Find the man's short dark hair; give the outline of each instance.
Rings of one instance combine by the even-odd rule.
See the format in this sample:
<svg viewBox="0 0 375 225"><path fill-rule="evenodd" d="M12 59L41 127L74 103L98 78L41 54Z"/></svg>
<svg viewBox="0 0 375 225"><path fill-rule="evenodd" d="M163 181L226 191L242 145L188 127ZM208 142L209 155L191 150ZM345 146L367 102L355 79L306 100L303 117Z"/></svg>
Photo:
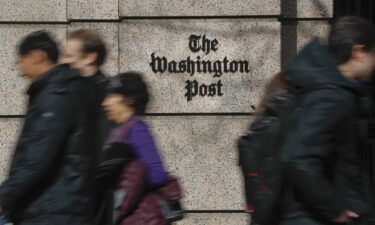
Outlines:
<svg viewBox="0 0 375 225"><path fill-rule="evenodd" d="M126 98L131 99L132 102L131 107L133 107L137 115L141 115L145 113L146 108L149 101L149 93L147 85L143 78L142 74L138 72L131 71L129 72L121 73L112 78L107 88L107 93L114 93L123 95Z"/></svg>
<svg viewBox="0 0 375 225"><path fill-rule="evenodd" d="M105 44L100 35L96 31L92 30L83 29L79 29L70 33L68 36L68 39L77 39L81 41L82 43L82 53L86 54L91 53L97 53L97 57L94 63L96 66L100 66L104 63L107 52Z"/></svg>
<svg viewBox="0 0 375 225"><path fill-rule="evenodd" d="M337 63L341 64L345 62L351 58L352 50L353 45L364 45L367 52L375 50L375 28L373 23L369 21L359 17L351 16L346 16L338 19L331 29L328 40L328 47L330 51L336 59Z"/></svg>
<svg viewBox="0 0 375 225"><path fill-rule="evenodd" d="M18 52L20 56L23 56L33 50L40 50L44 51L47 55L49 60L53 63L57 63L59 55L58 45L57 44L53 39L49 33L41 30L42 31L36 31L32 33L31 33L24 38L19 45L19 47Z"/></svg>

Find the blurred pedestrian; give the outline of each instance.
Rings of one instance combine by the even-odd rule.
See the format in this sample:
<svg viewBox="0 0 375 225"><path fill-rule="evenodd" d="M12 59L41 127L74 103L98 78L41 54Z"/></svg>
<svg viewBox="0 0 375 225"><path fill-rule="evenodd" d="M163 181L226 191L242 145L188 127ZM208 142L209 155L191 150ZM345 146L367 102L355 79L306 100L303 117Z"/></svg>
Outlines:
<svg viewBox="0 0 375 225"><path fill-rule="evenodd" d="M360 98L362 97L363 87L360 83L370 80L375 67L375 26L369 21L356 17L351 16L340 18L331 28L327 45L323 44L318 40L314 40L304 48L290 65L284 78L289 89L313 89L322 85L327 85L331 87L319 88L305 93L298 104L292 115L292 119L282 151L283 168L287 179L283 200L280 207L282 211L282 225L289 225L348 224L367 224L366 217L369 211L365 189L369 185L366 176L366 172L361 164L361 157L360 138L358 126L358 116L361 109Z"/></svg>
<svg viewBox="0 0 375 225"><path fill-rule="evenodd" d="M106 45L99 33L94 30L81 29L68 33L68 38L64 49L64 53L60 63L68 64L72 68L77 69L80 73L83 87L79 94L86 96L86 105L89 109L90 117L88 123L90 127L92 137L90 137L90 148L93 155L96 155L101 149L111 127L111 126L106 119L104 111L101 105L105 95L105 89L108 82L106 75L102 72L101 68L106 59L107 51Z"/></svg>
<svg viewBox="0 0 375 225"><path fill-rule="evenodd" d="M121 171L118 182L115 184L114 215L112 219L113 224L129 225L133 224L146 225L150 224L159 225L166 225L171 223L166 213L165 206L170 207L178 206L178 201L181 197L181 192L178 186L178 182L167 174L150 129L142 117L145 112L147 104L149 100L149 94L147 86L143 79L141 74L134 72L126 72L118 75L112 79L108 88L108 92L102 105L107 113L108 118L118 125L111 133L107 141L107 149L113 148L117 143L121 143L119 150L123 153L127 152L132 159ZM182 213L181 209L177 209Z"/></svg>
<svg viewBox="0 0 375 225"><path fill-rule="evenodd" d="M92 173L91 177L93 178L95 168L100 161L102 148L105 140L110 130L114 125L107 120L103 109L101 106L105 96L105 90L108 83L108 79L101 70L101 68L105 61L107 54L107 50L105 42L97 31L86 29L79 29L69 33L64 49L64 53L60 62L64 64L68 64L70 67L79 71L82 89L78 90L80 96L84 96L85 100L83 103L88 110L88 117L85 123L90 129L88 146L93 162L90 170ZM93 218L97 210L97 204L93 204L91 209ZM95 198L95 193L91 193L92 198ZM90 184L92 187L94 184Z"/></svg>
<svg viewBox="0 0 375 225"><path fill-rule="evenodd" d="M82 225L88 224L88 214L87 209L90 204L90 200L87 194L89 174L90 156L87 151L86 136L87 129L77 119L85 120L85 109L81 108L82 103L74 90L79 88L77 81L80 75L65 66L57 64L59 55L58 46L48 33L41 31L36 31L26 36L21 42L18 48L20 73L31 82L27 92L29 96L28 106L24 123L13 157L8 178L0 186L0 205L7 218L15 224L40 225L57 225L61 224Z"/></svg>

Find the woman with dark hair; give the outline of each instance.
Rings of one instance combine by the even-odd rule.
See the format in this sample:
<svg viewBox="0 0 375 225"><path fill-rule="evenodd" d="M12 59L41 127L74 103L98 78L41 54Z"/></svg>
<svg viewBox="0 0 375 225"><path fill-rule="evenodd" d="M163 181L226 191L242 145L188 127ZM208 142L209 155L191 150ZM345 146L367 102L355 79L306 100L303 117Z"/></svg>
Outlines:
<svg viewBox="0 0 375 225"><path fill-rule="evenodd" d="M134 72L126 72L118 75L111 79L106 96L102 104L107 113L108 119L116 123L117 127L113 129L105 145L113 147L117 143L121 143L120 148L120 152L130 152L134 159L127 163L122 170L114 195L114 208L119 210L114 213L115 219L112 218L112 224L128 225L133 224L144 225L148 224L161 225L165 225L170 224L163 211L163 207L160 202L163 200L171 201L177 203L181 196L181 193L176 179L169 177L163 165L161 157L158 151L149 128L141 116L145 113L147 104L149 100L149 94L147 86L140 73Z"/></svg>
<svg viewBox="0 0 375 225"><path fill-rule="evenodd" d="M146 84L143 80L141 74L135 72L121 73L112 79L108 88L107 94L102 104L107 114L108 119L119 125L112 131L108 141L112 142L118 137L117 133L122 131L122 127L128 124L132 124L132 125L128 132L126 139L122 141L129 145L135 154L148 168L148 180L150 184L157 185L166 183L167 174L163 166L161 158L149 129L146 123L142 120L142 116L145 112L147 104L149 100L149 93Z"/></svg>

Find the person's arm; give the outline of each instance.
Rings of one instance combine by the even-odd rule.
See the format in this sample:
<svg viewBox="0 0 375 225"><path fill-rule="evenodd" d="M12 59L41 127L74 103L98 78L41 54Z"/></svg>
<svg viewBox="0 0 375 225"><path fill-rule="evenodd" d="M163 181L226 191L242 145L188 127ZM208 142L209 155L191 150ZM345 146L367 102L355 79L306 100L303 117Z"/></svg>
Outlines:
<svg viewBox="0 0 375 225"><path fill-rule="evenodd" d="M309 208L328 220L332 221L339 217L344 213L345 209L332 181L328 176L326 165L332 162L328 160L336 160L333 158L328 158L332 155L332 151L340 151L340 149L332 149L331 141L338 125L346 120L352 106L343 100L338 90L330 89L322 89L306 94L303 99L293 118L294 122L289 131L283 147L282 156L285 175L294 186L302 200Z"/></svg>
<svg viewBox="0 0 375 225"><path fill-rule="evenodd" d="M68 101L67 93L62 93L58 94L50 94L40 106L37 110L40 110L38 118L31 120L26 117L25 126L31 128L23 131L19 139L8 178L0 185L0 207L5 210L13 208L33 191L39 189L39 185L50 173L57 163L59 155L66 140L67 135L71 127L72 119L73 103Z"/></svg>
<svg viewBox="0 0 375 225"><path fill-rule="evenodd" d="M152 136L147 126L142 122L137 122L131 129L127 138L127 142L132 148L135 152L139 160L145 164L147 168L148 172L147 171L147 176L149 183L153 185L157 185L166 183L167 179L167 174L163 166L162 160L160 155L158 151Z"/></svg>

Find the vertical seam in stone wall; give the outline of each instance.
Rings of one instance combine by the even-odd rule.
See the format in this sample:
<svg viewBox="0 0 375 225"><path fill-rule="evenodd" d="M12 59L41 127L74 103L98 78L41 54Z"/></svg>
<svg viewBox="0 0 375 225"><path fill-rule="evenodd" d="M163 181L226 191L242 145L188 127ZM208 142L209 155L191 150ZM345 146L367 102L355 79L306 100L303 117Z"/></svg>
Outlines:
<svg viewBox="0 0 375 225"><path fill-rule="evenodd" d="M68 12L68 0L66 0L66 20L69 21ZM67 30L68 30L68 29L67 28Z"/></svg>
<svg viewBox="0 0 375 225"><path fill-rule="evenodd" d="M119 23L117 23L118 28L117 32L118 38L118 46L117 51L118 51L117 55L118 53L117 58L117 74L115 74L116 76L119 72L120 74L120 55L121 51L120 46L121 41L120 40L120 26L121 22Z"/></svg>
<svg viewBox="0 0 375 225"><path fill-rule="evenodd" d="M69 32L69 25L68 23L65 27L66 31L65 33L66 33L65 41L67 41L68 36ZM62 48L61 50L63 50ZM62 46L63 46L63 45L62 44Z"/></svg>
<svg viewBox="0 0 375 225"><path fill-rule="evenodd" d="M121 18L120 9L120 0L117 0L118 4L118 9L117 7L118 14L118 18L116 19L120 19Z"/></svg>
<svg viewBox="0 0 375 225"><path fill-rule="evenodd" d="M285 70L287 66L291 60L297 53L297 27L298 23L297 14L297 1L293 0L280 0L281 7L281 11L282 17L288 17L293 19L288 19L284 18L280 20L281 24L281 33L280 31L281 39L281 56L280 60L281 66L281 70Z"/></svg>

